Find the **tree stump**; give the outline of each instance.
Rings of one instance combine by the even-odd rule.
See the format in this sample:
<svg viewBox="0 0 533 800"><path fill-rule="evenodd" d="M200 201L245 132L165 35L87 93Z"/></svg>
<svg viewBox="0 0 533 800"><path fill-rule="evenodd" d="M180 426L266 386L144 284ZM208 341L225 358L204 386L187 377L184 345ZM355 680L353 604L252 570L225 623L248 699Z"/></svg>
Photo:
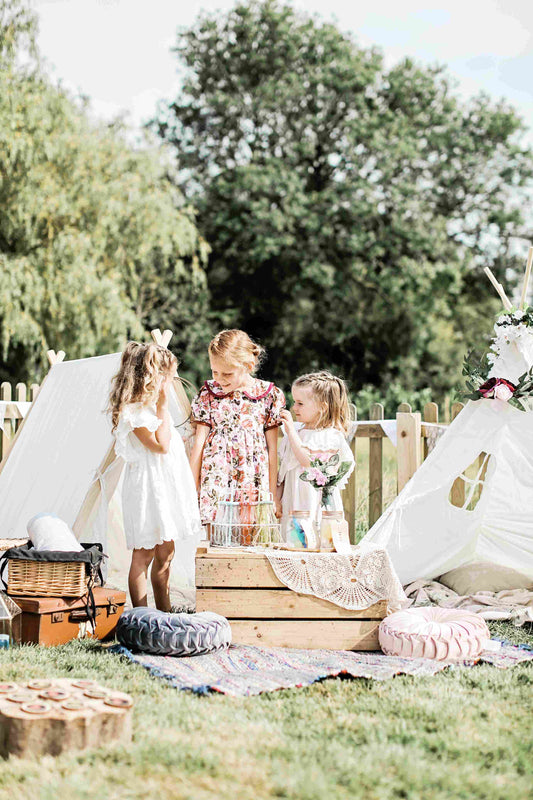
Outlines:
<svg viewBox="0 0 533 800"><path fill-rule="evenodd" d="M133 704L131 696L101 686L96 681L84 680L56 679L52 680L32 680L20 683L0 683L0 756L37 757L44 755L56 756L67 750L80 750L117 742L130 742L132 735L131 711Z"/></svg>

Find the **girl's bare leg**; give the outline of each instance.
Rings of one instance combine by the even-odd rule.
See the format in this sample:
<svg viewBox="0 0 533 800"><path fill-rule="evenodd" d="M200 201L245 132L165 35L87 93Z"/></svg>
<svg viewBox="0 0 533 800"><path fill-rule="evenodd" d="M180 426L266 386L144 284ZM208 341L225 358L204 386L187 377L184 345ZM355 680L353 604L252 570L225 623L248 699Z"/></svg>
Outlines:
<svg viewBox="0 0 533 800"><path fill-rule="evenodd" d="M166 541L155 547L155 553L151 571L151 581L153 589L156 608L165 612L169 612L171 608L169 593L170 573L171 562L174 556L175 545L173 541Z"/></svg>
<svg viewBox="0 0 533 800"><path fill-rule="evenodd" d="M148 568L154 556L154 549L133 549L132 558L128 579L128 583L130 595L133 607L143 606L147 606L147 574Z"/></svg>

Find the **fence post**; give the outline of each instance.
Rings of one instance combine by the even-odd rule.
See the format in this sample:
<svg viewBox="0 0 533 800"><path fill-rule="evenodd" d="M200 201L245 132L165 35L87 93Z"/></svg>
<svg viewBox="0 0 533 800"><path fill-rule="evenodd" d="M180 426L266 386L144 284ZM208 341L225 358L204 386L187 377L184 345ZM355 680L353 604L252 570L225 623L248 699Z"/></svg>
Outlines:
<svg viewBox="0 0 533 800"><path fill-rule="evenodd" d="M410 404L408 403L400 403L397 409L397 412L407 413L411 413L412 412L412 408Z"/></svg>
<svg viewBox="0 0 533 800"><path fill-rule="evenodd" d="M464 506L466 494L465 493L465 484L462 478L458 477L454 482L450 494L450 501L453 506L460 508ZM455 419L464 407L464 403L456 402L451 406L451 422Z"/></svg>
<svg viewBox="0 0 533 800"><path fill-rule="evenodd" d="M38 394L40 390L40 385L35 383L32 383L30 387L30 397L32 402L36 399Z"/></svg>
<svg viewBox="0 0 533 800"><path fill-rule="evenodd" d="M356 444L357 440L354 434L350 443L351 450L354 457L355 465L354 469L351 474L343 494L343 504L345 513L349 526L349 532L350 540L352 544L356 543L357 481L357 475ZM357 409L355 405L350 404L351 417L352 421L357 421Z"/></svg>
<svg viewBox="0 0 533 800"><path fill-rule="evenodd" d="M423 413L423 418L425 422L432 423L438 423L439 413L438 405L433 402L429 402L424 406ZM424 459L428 456L428 441L426 436L423 441L424 447Z"/></svg>
<svg viewBox="0 0 533 800"><path fill-rule="evenodd" d="M1 432L1 458L3 459L6 455L8 451L13 430L12 425L12 421L6 417L4 417L3 424L3 428ZM10 382L2 382L0 385L0 400L4 402L10 402L12 398L12 388Z"/></svg>
<svg viewBox="0 0 533 800"><path fill-rule="evenodd" d="M416 471L420 465L421 416L419 412L412 413L406 412L398 412L396 416L397 424L397 467L398 493L401 491Z"/></svg>
<svg viewBox="0 0 533 800"><path fill-rule="evenodd" d="M369 529L378 520L382 513L383 491L382 492L383 482L383 438L370 437L369 445ZM384 407L381 403L376 403L371 406L370 415L370 420L382 420L384 417Z"/></svg>
<svg viewBox="0 0 533 800"><path fill-rule="evenodd" d="M17 402L26 402L27 396L27 388L25 383L20 383L20 382L16 384L15 395ZM13 421L13 432L16 433L22 424L23 418L20 418Z"/></svg>

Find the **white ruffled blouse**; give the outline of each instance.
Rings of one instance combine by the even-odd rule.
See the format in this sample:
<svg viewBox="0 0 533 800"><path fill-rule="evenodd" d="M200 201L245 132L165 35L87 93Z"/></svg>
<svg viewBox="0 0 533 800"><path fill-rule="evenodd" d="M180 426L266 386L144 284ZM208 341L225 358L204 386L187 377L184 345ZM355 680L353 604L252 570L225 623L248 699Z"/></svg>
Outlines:
<svg viewBox="0 0 533 800"><path fill-rule="evenodd" d="M126 462L122 493L122 502L126 540L129 549L151 548L165 541L186 539L193 536L200 538L201 528L196 489L182 439L176 430L172 427L169 452L165 454L155 453L144 446L133 432L135 428L143 427L154 433L163 421L156 416L155 407L134 403L123 407L115 433L115 452Z"/></svg>
<svg viewBox="0 0 533 800"><path fill-rule="evenodd" d="M282 528L286 530L292 510L307 510L311 512L311 518L315 519L318 509L320 494L310 483L301 480L300 476L305 470L298 461L292 450L289 439L284 433L280 448L280 466L278 476L278 484L283 484L282 505L283 513ZM326 459L335 453L339 453L340 463L347 461L352 465L350 469L333 490L331 509L336 510L343 510L341 491L346 485L354 466L354 457L345 437L342 432L335 428L330 428L313 430L304 428L301 422L295 424L303 445L310 453L311 457L320 457Z"/></svg>

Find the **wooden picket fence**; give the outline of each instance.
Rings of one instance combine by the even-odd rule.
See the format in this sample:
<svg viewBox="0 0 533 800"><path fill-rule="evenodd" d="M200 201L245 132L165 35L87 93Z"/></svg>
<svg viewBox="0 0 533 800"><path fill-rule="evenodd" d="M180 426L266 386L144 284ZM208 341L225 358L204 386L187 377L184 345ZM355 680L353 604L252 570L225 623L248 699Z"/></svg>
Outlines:
<svg viewBox="0 0 533 800"><path fill-rule="evenodd" d="M396 413L397 433L396 462L396 492L400 492L428 454L428 440L431 434L431 425L439 424L439 409L437 403L431 402L424 405L423 414L413 411L409 404L401 402ZM370 408L370 420L358 425L350 445L357 465L357 445L359 439L369 439L367 513L368 529L382 516L384 508L384 500L383 439L387 437L379 421L384 419L384 406L376 402ZM349 523L351 541L355 542L356 538L357 502L357 484L363 477L356 467L350 478L343 495L343 501L345 516ZM464 502L464 483L457 480L452 489L452 503L458 506ZM451 406L450 419L455 419L465 405L461 403L455 403ZM352 418L357 421L357 409L352 405Z"/></svg>
<svg viewBox="0 0 533 800"><path fill-rule="evenodd" d="M397 428L396 467L398 493L418 468L428 452L428 438L431 433L430 425L439 423L439 411L437 403L429 403L424 406L423 413L412 411L410 404L402 403L398 408L396 416ZM370 527L379 519L384 509L383 439L387 437L379 421L384 419L384 408L381 403L371 405L370 420L360 422L350 445L357 465L358 461L358 442L362 439L368 439L368 485L366 518ZM34 401L39 391L39 385L18 383L15 387L4 381L0 386L0 401L6 404L4 414L4 423L0 439L0 459L5 457L15 434L22 423L23 416L17 407L16 402ZM360 469L355 469L343 493L345 516L349 523L351 540L355 542L356 530L358 484L363 478ZM464 500L464 484L457 481L452 490L452 503L460 506ZM460 403L455 403L451 408L450 416L453 420L464 406ZM352 405L352 418L357 421L357 409Z"/></svg>
<svg viewBox="0 0 533 800"><path fill-rule="evenodd" d="M0 431L0 460L4 458L8 451L12 440L23 420L23 415L17 407L16 403L25 402L33 402L37 396L40 386L34 383L29 386L23 383L17 383L14 387L8 382L2 382L0 385L0 401L7 404L4 411L3 418L3 430Z"/></svg>

